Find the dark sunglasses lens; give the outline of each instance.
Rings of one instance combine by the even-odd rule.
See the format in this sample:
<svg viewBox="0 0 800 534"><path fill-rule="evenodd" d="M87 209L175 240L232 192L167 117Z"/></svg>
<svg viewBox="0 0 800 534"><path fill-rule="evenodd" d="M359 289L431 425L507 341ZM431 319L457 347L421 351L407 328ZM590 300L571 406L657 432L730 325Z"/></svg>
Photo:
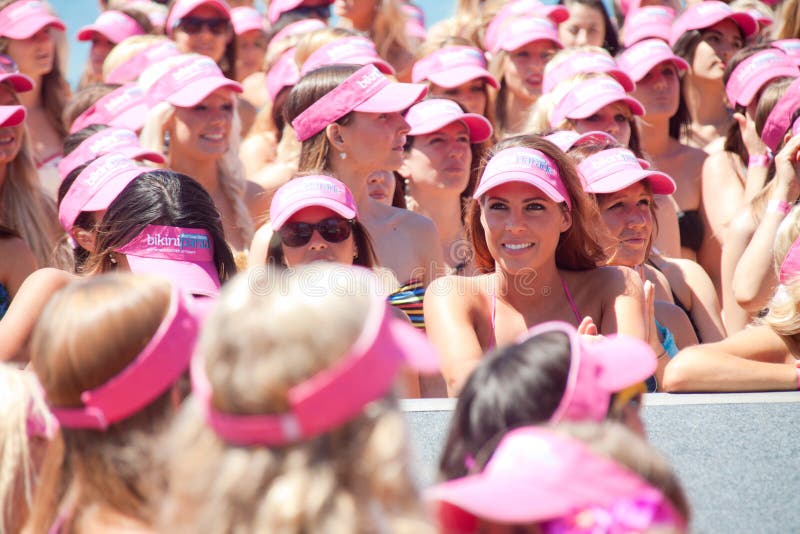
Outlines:
<svg viewBox="0 0 800 534"><path fill-rule="evenodd" d="M314 229L313 226L307 223L286 223L279 231L281 238L283 244L290 247L299 247L307 244L310 240Z"/></svg>
<svg viewBox="0 0 800 534"><path fill-rule="evenodd" d="M300 16L305 17L314 17L322 19L326 19L330 18L330 5L324 5L322 6L302 6L292 11L294 13Z"/></svg>
<svg viewBox="0 0 800 534"><path fill-rule="evenodd" d="M334 243L338 243L344 241L349 237L351 232L350 230L351 226L348 220L340 219L326 219L317 224L317 228L324 239L329 242Z"/></svg>
<svg viewBox="0 0 800 534"><path fill-rule="evenodd" d="M181 19L179 26L185 33L192 34L196 34L202 31L203 27L207 27L211 33L218 35L223 33L227 29L228 21L227 19L221 18L208 19L192 17L188 17Z"/></svg>

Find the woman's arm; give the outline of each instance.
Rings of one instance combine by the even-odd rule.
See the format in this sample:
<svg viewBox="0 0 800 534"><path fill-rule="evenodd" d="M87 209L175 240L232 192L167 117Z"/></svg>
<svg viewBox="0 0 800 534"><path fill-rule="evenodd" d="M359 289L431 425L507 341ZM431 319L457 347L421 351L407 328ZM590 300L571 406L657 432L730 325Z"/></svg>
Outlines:
<svg viewBox="0 0 800 534"><path fill-rule="evenodd" d="M470 301L479 297L471 291L478 286L469 278L454 276L446 276L434 280L428 287L424 301L424 311L428 337L437 350L440 358L442 375L446 383L449 397L457 396L463 384L482 357L483 351L471 316Z"/></svg>
<svg viewBox="0 0 800 534"><path fill-rule="evenodd" d="M726 233L728 226L740 211L744 196L744 189L738 177L734 156L724 150L709 155L702 166L701 187L702 195L701 208L712 232L716 238L722 241Z"/></svg>
<svg viewBox="0 0 800 534"><path fill-rule="evenodd" d="M671 392L724 392L747 391L798 390L798 377L794 358L784 340L768 326L758 326L741 331L720 342L690 347L680 352L666 367L663 384L665 390Z"/></svg>
<svg viewBox="0 0 800 534"><path fill-rule="evenodd" d="M722 340L726 335L721 316L721 308L716 290L710 278L703 268L694 261L682 259L671 259L666 261L674 266L674 274L681 278L674 284L670 281L673 288L678 284L685 285L685 293L690 298L688 303L681 301L688 307L689 315L696 329L697 335L701 343L710 343Z"/></svg>
<svg viewBox="0 0 800 534"><path fill-rule="evenodd" d="M656 206L658 213L658 232L655 239L654 246L663 254L670 257L680 257L681 253L680 238L680 234L677 215L678 210L678 206L672 195L654 195Z"/></svg>
<svg viewBox="0 0 800 534"><path fill-rule="evenodd" d="M751 314L739 306L736 300L733 288L733 278L736 267L750 240L756 229L756 224L749 209L742 212L731 224L726 234L722 251L721 264L722 314L725 327L728 334L733 334L745 328L751 319Z"/></svg>

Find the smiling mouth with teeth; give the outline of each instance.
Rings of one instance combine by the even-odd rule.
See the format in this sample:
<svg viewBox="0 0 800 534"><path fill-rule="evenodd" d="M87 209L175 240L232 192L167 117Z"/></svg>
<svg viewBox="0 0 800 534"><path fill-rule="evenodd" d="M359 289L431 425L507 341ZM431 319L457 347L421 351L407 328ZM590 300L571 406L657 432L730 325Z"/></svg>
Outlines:
<svg viewBox="0 0 800 534"><path fill-rule="evenodd" d="M531 247L533 243L526 243L522 244L504 244L503 246L506 248L513 250L520 250Z"/></svg>

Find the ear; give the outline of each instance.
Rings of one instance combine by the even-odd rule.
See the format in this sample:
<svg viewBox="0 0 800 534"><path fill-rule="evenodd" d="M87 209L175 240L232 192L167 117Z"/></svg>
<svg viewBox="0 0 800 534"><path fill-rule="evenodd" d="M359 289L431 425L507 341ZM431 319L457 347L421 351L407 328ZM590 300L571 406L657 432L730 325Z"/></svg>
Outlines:
<svg viewBox="0 0 800 534"><path fill-rule="evenodd" d="M345 152L345 142L343 134L343 129L341 125L335 122L328 125L325 130L326 136L331 146L339 152Z"/></svg>
<svg viewBox="0 0 800 534"><path fill-rule="evenodd" d="M573 222L571 212L566 207L562 207L561 211L562 215L562 223L560 227L560 232L562 233L567 231L571 227Z"/></svg>
<svg viewBox="0 0 800 534"><path fill-rule="evenodd" d="M76 227L75 227L73 231L74 238L77 243L84 249L90 252L95 252L95 246L96 234L92 231Z"/></svg>

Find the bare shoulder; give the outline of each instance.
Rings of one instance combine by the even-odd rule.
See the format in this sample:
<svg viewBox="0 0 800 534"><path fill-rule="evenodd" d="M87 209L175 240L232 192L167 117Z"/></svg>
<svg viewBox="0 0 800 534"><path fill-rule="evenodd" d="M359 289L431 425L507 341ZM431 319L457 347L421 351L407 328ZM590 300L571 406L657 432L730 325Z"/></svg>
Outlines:
<svg viewBox="0 0 800 534"><path fill-rule="evenodd" d="M278 188L289 181L297 171L296 166L282 162L275 162L265 166L265 167L253 176L252 181L259 186L265 191L268 198L270 200Z"/></svg>
<svg viewBox="0 0 800 534"><path fill-rule="evenodd" d="M432 220L426 216L420 214L406 209L399 208L392 206L384 206L387 220L394 225L401 226L415 232L437 232L436 227Z"/></svg>
<svg viewBox="0 0 800 534"><path fill-rule="evenodd" d="M462 309L478 306L489 293L490 275L481 275L469 277L454 275L445 275L432 280L426 290L425 297L426 306L429 299L447 303L448 307L455 305Z"/></svg>
<svg viewBox="0 0 800 534"><path fill-rule="evenodd" d="M703 175L703 179L715 183L726 182L730 180L738 180L737 166L735 162L734 157L731 153L723 150L709 154L707 156L702 164Z"/></svg>
<svg viewBox="0 0 800 534"><path fill-rule="evenodd" d="M628 267L616 266L602 266L593 269L578 271L561 271L569 283L572 282L590 287L601 295L605 295L613 293L618 294L624 290L626 292L631 288L638 288L641 292L641 279L638 273Z"/></svg>

